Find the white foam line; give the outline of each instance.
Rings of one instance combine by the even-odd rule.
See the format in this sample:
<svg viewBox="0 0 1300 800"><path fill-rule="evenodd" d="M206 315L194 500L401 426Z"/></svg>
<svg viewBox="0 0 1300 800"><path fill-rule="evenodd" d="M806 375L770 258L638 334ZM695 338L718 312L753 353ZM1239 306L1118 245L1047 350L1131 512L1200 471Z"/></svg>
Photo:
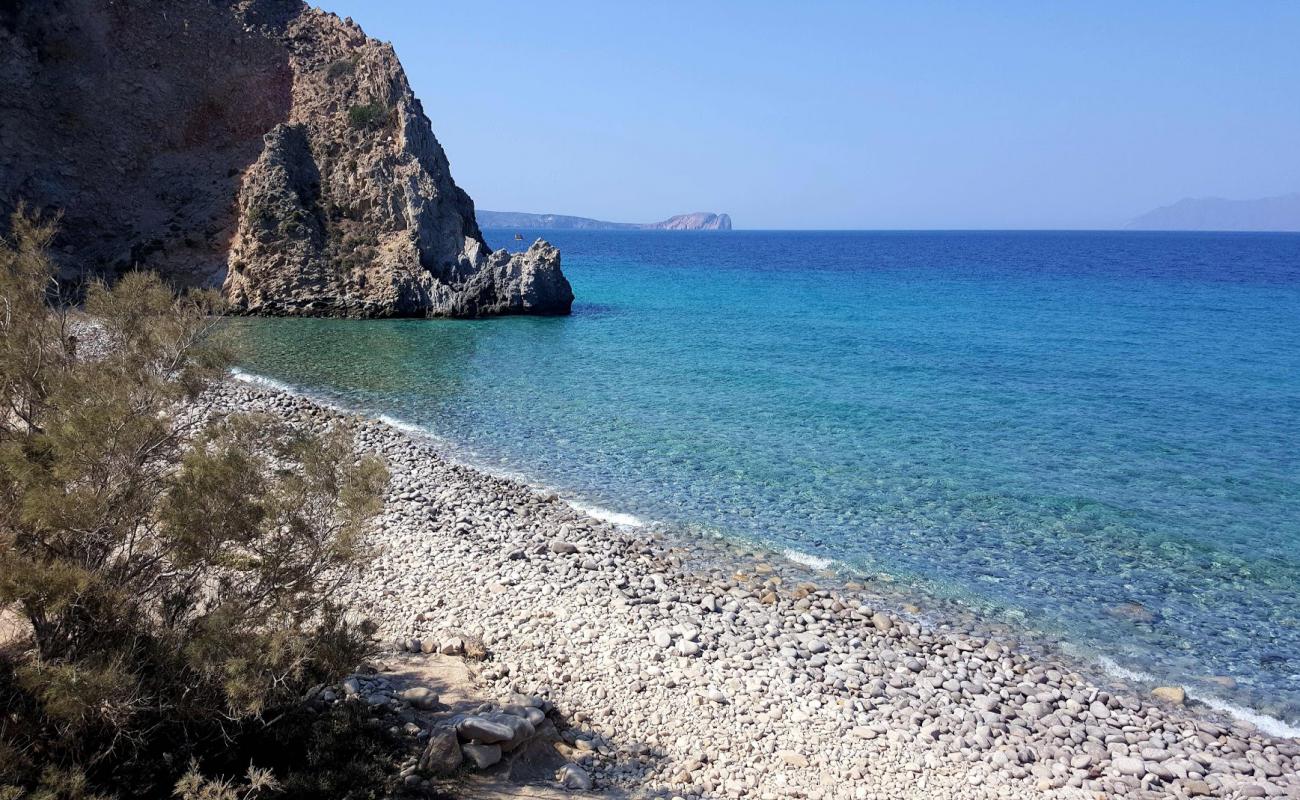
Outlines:
<svg viewBox="0 0 1300 800"><path fill-rule="evenodd" d="M376 414L375 419L389 426L407 433L427 437L432 437L432 433L426 429L416 424L405 421L387 414Z"/></svg>
<svg viewBox="0 0 1300 800"><path fill-rule="evenodd" d="M633 527L643 527L645 523L639 518L630 514L613 511L596 506L586 504L571 500L565 500L567 504L574 509L595 518L612 524Z"/></svg>
<svg viewBox="0 0 1300 800"><path fill-rule="evenodd" d="M1199 696L1189 693L1189 697L1198 701L1214 709L1255 725L1258 729L1276 737L1300 738L1300 727L1292 726L1281 720L1226 701L1212 695Z"/></svg>
<svg viewBox="0 0 1300 800"><path fill-rule="evenodd" d="M1188 690L1187 697L1234 718L1248 722L1267 734L1278 737L1300 738L1300 727L1292 726L1284 721L1233 703L1213 695L1201 695ZM1122 666L1107 656L1099 655L1095 658L1104 671L1113 677L1148 685L1159 683L1157 677L1147 672Z"/></svg>
<svg viewBox="0 0 1300 800"><path fill-rule="evenodd" d="M833 559L816 556L793 549L784 549L783 556L790 561L820 570L829 569L835 562Z"/></svg>
<svg viewBox="0 0 1300 800"><path fill-rule="evenodd" d="M504 478L535 487L542 491L551 491L548 487L536 483L523 474L495 465L467 458L455 447L424 427L387 414L352 409L332 403L310 394L290 384L233 367L229 372L233 378L239 381L296 396L305 397L318 404L346 413L359 413L373 418L388 426L407 434L431 440L440 446L441 455L451 461L499 478ZM631 527L643 527L645 523L636 516L566 499L569 506L594 518L617 525Z"/></svg>
<svg viewBox="0 0 1300 800"><path fill-rule="evenodd" d="M346 415L355 415L374 416L369 412L359 411L339 403L334 402L290 384L258 374L248 372L238 368L230 368L230 377L245 383L296 397L305 398L318 405Z"/></svg>
<svg viewBox="0 0 1300 800"><path fill-rule="evenodd" d="M238 368L231 368L230 373L233 378L242 382L273 389L285 393L302 396L302 392L295 387L271 378L247 372Z"/></svg>
<svg viewBox="0 0 1300 800"><path fill-rule="evenodd" d="M1157 680L1154 675L1140 670L1131 669L1120 665L1112 659L1104 655L1097 655L1097 660L1104 671L1111 676L1130 681L1142 683L1153 683Z"/></svg>

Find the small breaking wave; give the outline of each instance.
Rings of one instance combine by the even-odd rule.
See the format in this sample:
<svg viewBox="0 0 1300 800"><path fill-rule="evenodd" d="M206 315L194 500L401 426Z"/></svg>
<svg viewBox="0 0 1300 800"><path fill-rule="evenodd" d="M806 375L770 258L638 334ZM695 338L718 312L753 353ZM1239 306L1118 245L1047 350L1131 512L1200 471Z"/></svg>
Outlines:
<svg viewBox="0 0 1300 800"><path fill-rule="evenodd" d="M1276 718L1235 704L1221 699L1212 695L1196 696L1189 693L1189 697L1209 707L1233 717L1250 723L1263 732L1276 737L1300 738L1300 727L1294 726Z"/></svg>
<svg viewBox="0 0 1300 800"><path fill-rule="evenodd" d="M569 506L578 511L592 517L612 524L633 527L641 527L645 525L644 521L634 515L613 511L599 507L570 500L566 500Z"/></svg>
<svg viewBox="0 0 1300 800"><path fill-rule="evenodd" d="M836 562L832 559L813 555L800 551L792 549L785 549L782 554L787 559L793 562L819 570L829 569Z"/></svg>
<svg viewBox="0 0 1300 800"><path fill-rule="evenodd" d="M432 437L432 433L427 429L421 426L387 414L377 414L374 418L386 425L404 432L420 436L428 437Z"/></svg>
<svg viewBox="0 0 1300 800"><path fill-rule="evenodd" d="M441 446L441 454L452 461L497 477L505 478L545 489L527 476L482 459L477 459L452 446L428 428L388 414L345 407L331 402L291 384L237 368L230 368L229 374L234 379L247 384L299 397L305 397L323 406L349 413L357 413L367 416L403 433L432 441ZM570 500L565 500L571 508L592 517L615 525L631 527L643 527L646 523L636 516Z"/></svg>
<svg viewBox="0 0 1300 800"><path fill-rule="evenodd" d="M1200 695L1188 689L1187 694L1188 700L1197 702L1236 719L1250 723L1260 730L1272 736L1281 737L1300 738L1300 727L1291 725L1284 721L1222 699L1212 694ZM1157 677L1145 671L1124 667L1109 657L1099 654L1095 659L1104 672L1112 677L1149 685L1159 683Z"/></svg>
<svg viewBox="0 0 1300 800"><path fill-rule="evenodd" d="M1155 676L1147 672L1122 666L1112 659L1104 655L1099 655L1095 657L1104 672L1112 677L1128 681L1140 683L1153 683L1158 680Z"/></svg>
<svg viewBox="0 0 1300 800"><path fill-rule="evenodd" d="M239 368L234 367L229 370L230 377L244 383L295 397L304 398L322 407L345 414L359 414L364 413L348 406L331 400L317 393L312 392L297 386L262 375L245 371Z"/></svg>
<svg viewBox="0 0 1300 800"><path fill-rule="evenodd" d="M304 395L302 390L289 384L264 376L247 372L236 367L230 369L230 376L242 382L271 389L293 395Z"/></svg>

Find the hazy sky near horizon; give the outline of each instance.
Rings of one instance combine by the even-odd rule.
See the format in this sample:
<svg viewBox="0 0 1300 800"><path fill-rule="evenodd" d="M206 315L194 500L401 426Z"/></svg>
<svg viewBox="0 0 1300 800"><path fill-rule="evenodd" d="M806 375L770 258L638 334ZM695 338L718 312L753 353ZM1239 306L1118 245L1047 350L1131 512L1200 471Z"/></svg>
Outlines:
<svg viewBox="0 0 1300 800"><path fill-rule="evenodd" d="M412 0L311 0L362 25L368 34L392 42L449 158L454 178L484 209L572 214L618 221L649 221L692 210L728 211L742 228L1116 228L1138 213L1191 195L1246 199L1300 190L1300 3L1278 0L1039 2L781 2L718 0L706 3L512 2L435 3Z"/></svg>

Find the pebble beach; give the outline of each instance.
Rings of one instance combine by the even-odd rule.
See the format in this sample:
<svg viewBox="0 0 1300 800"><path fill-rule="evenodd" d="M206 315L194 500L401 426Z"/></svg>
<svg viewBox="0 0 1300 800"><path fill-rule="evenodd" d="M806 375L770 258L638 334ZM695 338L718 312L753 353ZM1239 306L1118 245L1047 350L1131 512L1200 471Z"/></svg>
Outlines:
<svg viewBox="0 0 1300 800"><path fill-rule="evenodd" d="M660 798L1064 798L1300 797L1300 744L1187 704L1176 686L1153 694L1110 687L1050 658L954 622L910 613L856 583L823 579L779 558L734 558L642 528L614 524L584 513L543 489L448 460L431 439L376 419L349 414L277 388L231 378L207 395L216 412L261 411L314 430L341 424L352 431L357 449L382 455L392 475L383 511L373 527L373 560L341 592L350 609L374 622L377 638L389 651L437 651L445 641L466 637L483 642L487 656L473 668L484 697L529 696L543 702L597 793Z"/></svg>

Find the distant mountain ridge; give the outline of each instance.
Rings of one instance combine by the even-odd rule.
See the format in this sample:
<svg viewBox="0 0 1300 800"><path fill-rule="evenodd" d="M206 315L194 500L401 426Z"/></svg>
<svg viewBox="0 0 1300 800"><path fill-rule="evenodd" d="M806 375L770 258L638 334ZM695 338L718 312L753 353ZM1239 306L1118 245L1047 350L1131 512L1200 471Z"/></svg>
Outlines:
<svg viewBox="0 0 1300 800"><path fill-rule="evenodd" d="M547 229L564 230L709 230L728 231L732 229L732 221L728 214L718 214L710 212L696 212L677 215L662 221L651 223L619 223L565 215L477 210L475 215L481 228Z"/></svg>
<svg viewBox="0 0 1300 800"><path fill-rule="evenodd" d="M1152 210L1132 220L1126 228L1137 230L1275 231L1280 232L1300 232L1300 192L1272 197L1248 200L1231 200L1220 198L1185 198L1173 204Z"/></svg>

